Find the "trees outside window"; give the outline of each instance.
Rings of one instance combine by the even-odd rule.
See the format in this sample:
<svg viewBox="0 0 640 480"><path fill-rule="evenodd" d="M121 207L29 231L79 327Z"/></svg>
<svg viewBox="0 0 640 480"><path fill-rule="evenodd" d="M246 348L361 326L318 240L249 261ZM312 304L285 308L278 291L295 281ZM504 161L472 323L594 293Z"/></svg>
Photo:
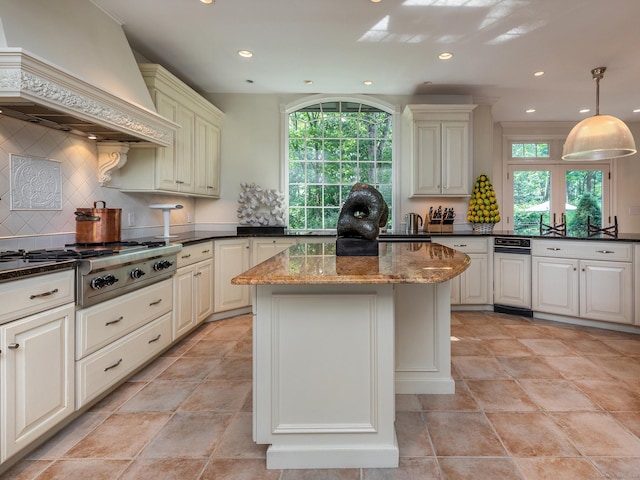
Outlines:
<svg viewBox="0 0 640 480"><path fill-rule="evenodd" d="M288 227L293 230L327 230L336 228L340 209L352 186L358 182L371 184L379 190L392 211L393 145L393 113L377 106L351 101L336 100L320 102L294 109L288 113L286 177L289 210L288 215ZM392 224L391 214L387 226Z"/></svg>

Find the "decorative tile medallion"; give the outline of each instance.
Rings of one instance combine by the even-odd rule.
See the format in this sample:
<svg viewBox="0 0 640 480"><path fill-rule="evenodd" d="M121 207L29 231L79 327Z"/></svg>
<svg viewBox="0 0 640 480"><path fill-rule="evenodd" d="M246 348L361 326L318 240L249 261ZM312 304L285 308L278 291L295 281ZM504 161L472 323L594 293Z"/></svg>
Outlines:
<svg viewBox="0 0 640 480"><path fill-rule="evenodd" d="M11 210L62 210L62 167L60 162L41 158L11 154L11 183L10 187L11 197Z"/></svg>

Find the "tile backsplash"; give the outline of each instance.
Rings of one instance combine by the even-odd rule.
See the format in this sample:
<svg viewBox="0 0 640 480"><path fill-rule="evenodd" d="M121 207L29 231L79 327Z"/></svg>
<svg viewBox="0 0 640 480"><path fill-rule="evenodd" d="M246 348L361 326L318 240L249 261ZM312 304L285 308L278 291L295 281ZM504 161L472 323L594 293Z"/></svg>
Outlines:
<svg viewBox="0 0 640 480"><path fill-rule="evenodd" d="M122 193L117 189L100 186L97 179L97 151L95 142L79 136L9 118L3 118L0 114L0 249L4 245L16 245L9 248L43 248L62 245L73 241L75 236L75 212L77 208L93 207L93 201L100 200L106 202L107 208L122 208L122 239L158 234L162 233L162 212L147 208L150 203L181 203L185 208L171 212L171 229L189 229L189 220L194 218L195 199L168 195ZM11 210L11 154L54 160L60 162L62 175L62 204L60 210Z"/></svg>

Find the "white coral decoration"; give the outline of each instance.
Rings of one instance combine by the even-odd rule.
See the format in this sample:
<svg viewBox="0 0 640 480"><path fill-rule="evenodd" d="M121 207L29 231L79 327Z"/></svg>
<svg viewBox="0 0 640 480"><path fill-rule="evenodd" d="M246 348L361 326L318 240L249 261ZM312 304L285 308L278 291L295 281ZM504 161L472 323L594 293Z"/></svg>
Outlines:
<svg viewBox="0 0 640 480"><path fill-rule="evenodd" d="M254 183L250 184L246 183L241 183L242 190L239 196L238 216L241 224L256 226L285 226L284 194L273 189L263 189Z"/></svg>

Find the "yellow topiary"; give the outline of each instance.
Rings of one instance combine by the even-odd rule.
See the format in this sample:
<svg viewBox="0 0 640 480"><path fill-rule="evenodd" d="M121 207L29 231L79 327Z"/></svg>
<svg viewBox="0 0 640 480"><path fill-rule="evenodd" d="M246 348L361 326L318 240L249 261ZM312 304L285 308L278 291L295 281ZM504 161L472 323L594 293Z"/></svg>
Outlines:
<svg viewBox="0 0 640 480"><path fill-rule="evenodd" d="M494 224L500 222L500 213L495 192L489 178L486 174L481 173L476 180L474 188L469 201L469 206L467 214L467 220L472 223Z"/></svg>

